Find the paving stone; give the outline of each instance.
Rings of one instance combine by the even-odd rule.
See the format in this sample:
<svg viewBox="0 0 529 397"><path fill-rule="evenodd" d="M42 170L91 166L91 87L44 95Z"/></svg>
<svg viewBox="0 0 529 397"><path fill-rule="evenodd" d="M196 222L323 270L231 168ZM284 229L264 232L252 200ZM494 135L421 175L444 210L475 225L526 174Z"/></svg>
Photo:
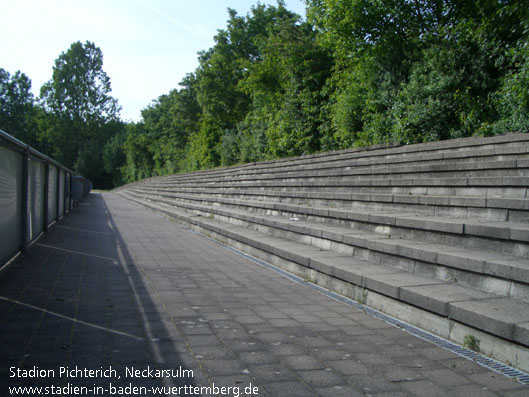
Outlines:
<svg viewBox="0 0 529 397"><path fill-rule="evenodd" d="M317 332L332 331L336 329L336 326L323 322L322 323L320 319L320 322L313 322L303 323L303 326L308 330L310 330L314 332Z"/></svg>
<svg viewBox="0 0 529 397"><path fill-rule="evenodd" d="M297 321L290 319L268 319L269 323L273 326L280 328L284 328L297 327L300 325Z"/></svg>
<svg viewBox="0 0 529 397"><path fill-rule="evenodd" d="M220 344L219 338L215 335L188 335L186 339L187 339L188 343L193 347L210 346L216 346Z"/></svg>
<svg viewBox="0 0 529 397"><path fill-rule="evenodd" d="M340 359L342 360L330 361L325 361L325 365L328 365L329 367L334 369L340 373L344 375L357 375L361 374L368 375L370 371L369 367L365 365L360 360L354 359L356 360L348 359Z"/></svg>
<svg viewBox="0 0 529 397"><path fill-rule="evenodd" d="M387 392L398 394L401 389L399 383L395 383L390 381L383 376L379 373L372 373L372 376L360 375L351 375L347 377L347 382L357 390L359 390L367 395L378 395Z"/></svg>
<svg viewBox="0 0 529 397"><path fill-rule="evenodd" d="M460 375L454 373L448 369L437 369L433 370L424 371L423 374L425 377L431 380L438 385L444 387L450 387L459 386L471 383L470 379Z"/></svg>
<svg viewBox="0 0 529 397"><path fill-rule="evenodd" d="M345 381L339 376L332 372L331 368L326 369L301 371L296 372L304 382L311 387L316 388L320 388L334 386L341 386L345 385Z"/></svg>
<svg viewBox="0 0 529 397"><path fill-rule="evenodd" d="M267 351L251 351L249 352L244 352L239 354L239 359L244 362L250 364L268 364L277 362L277 357L271 353Z"/></svg>
<svg viewBox="0 0 529 397"><path fill-rule="evenodd" d="M308 349L315 347L330 347L334 345L334 342L329 340L325 338L325 334L323 333L320 335L299 337L295 339L295 343Z"/></svg>
<svg viewBox="0 0 529 397"><path fill-rule="evenodd" d="M516 382L499 374L489 371L483 372L469 375L468 378L477 383L482 385L487 388L494 391L511 390L527 390L527 387Z"/></svg>
<svg viewBox="0 0 529 397"><path fill-rule="evenodd" d="M446 390L432 382L424 380L419 380L415 381L401 382L401 386L404 390L409 391L412 395L424 397L441 397L446 396Z"/></svg>
<svg viewBox="0 0 529 397"><path fill-rule="evenodd" d="M316 359L311 356L307 355L291 355L283 357L282 362L290 368L294 370L305 370L318 369L322 367L322 363Z"/></svg>
<svg viewBox="0 0 529 397"><path fill-rule="evenodd" d="M360 392L356 390L350 386L344 386L339 385L323 388L317 388L316 391L318 396L327 397L356 397L365 396L365 394Z"/></svg>
<svg viewBox="0 0 529 397"><path fill-rule="evenodd" d="M287 381L291 381L292 379L296 379L296 373L282 364L248 364L247 368L251 374L265 385L275 382Z"/></svg>
<svg viewBox="0 0 529 397"><path fill-rule="evenodd" d="M480 385L473 384L471 385L467 385L455 387L449 390L451 396L458 397L497 397L498 394L490 390L485 387Z"/></svg>
<svg viewBox="0 0 529 397"><path fill-rule="evenodd" d="M300 355L305 353L304 348L292 342L286 343L278 342L274 342L267 345L267 348L274 354L279 357L280 357L282 361L284 356Z"/></svg>

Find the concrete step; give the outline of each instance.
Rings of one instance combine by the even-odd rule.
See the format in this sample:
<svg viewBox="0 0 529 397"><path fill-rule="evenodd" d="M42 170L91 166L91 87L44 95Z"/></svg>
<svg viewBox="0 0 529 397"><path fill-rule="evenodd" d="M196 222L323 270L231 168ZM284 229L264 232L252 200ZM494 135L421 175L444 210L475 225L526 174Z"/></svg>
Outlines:
<svg viewBox="0 0 529 397"><path fill-rule="evenodd" d="M195 178L191 175L186 178L168 178L161 182L157 185L171 185L175 182L204 183L213 182L218 183L252 181L257 179L261 181L283 180L292 181L315 181L326 177L352 179L361 181L368 179L387 179L390 174L392 179L400 178L404 179L423 178L485 177L489 178L525 176L529 167L529 161L523 162L517 158L513 160L506 160L471 162L462 163L458 162L449 163L443 161L430 164L411 165L407 164L375 166L350 166L342 165L331 168L327 167L323 169L305 168L293 170L280 170L265 172L258 170L259 172L243 172L216 174Z"/></svg>
<svg viewBox="0 0 529 397"><path fill-rule="evenodd" d="M323 177L311 180L286 178L260 179L255 177L247 180L241 180L235 179L231 181L225 182L213 179L206 183L183 183L182 186L188 186L192 187L213 185L217 186L230 187L258 186L261 187L348 187L391 187L395 186L416 187L474 187L515 188L517 187L526 188L529 181L529 176L503 176L501 177L452 177L440 178L434 177L422 178L402 178L364 179ZM150 186L154 187L171 186L170 182L163 185L159 184Z"/></svg>
<svg viewBox="0 0 529 397"><path fill-rule="evenodd" d="M512 201L492 200L482 197L409 195L397 194L381 194L359 193L292 191L249 189L230 190L217 187L203 188L160 187L156 188L141 185L133 188L139 192L183 199L196 200L203 199L209 201L229 204L233 200L266 202L328 208L330 210L339 209L348 211L375 212L399 212L471 219L482 221L498 221L529 222L529 211L519 211L503 207L513 207Z"/></svg>
<svg viewBox="0 0 529 397"><path fill-rule="evenodd" d="M263 258L280 258L286 268L292 263L300 268L309 269L317 273L353 285L352 293L362 297L372 292L412 306L454 322L463 324L472 328L525 347L529 347L529 315L527 301L502 296L481 290L470 288L459 281L448 281L429 276L407 272L395 267L316 247L296 241L287 239L284 235L278 236L271 235L258 230L250 230L246 227L191 213L160 202L154 202L135 197L122 189L121 195L156 211L164 213L209 233L224 241L241 244L253 253L258 252L263 253ZM400 243L399 247L408 247L410 252L418 246L416 241L408 245ZM423 324L424 318L418 317L415 322ZM453 257L453 253L446 251L445 255ZM464 256L460 250L457 255Z"/></svg>
<svg viewBox="0 0 529 397"><path fill-rule="evenodd" d="M424 167L433 167L433 171L450 171L458 168L469 169L482 167L478 163L494 160L506 161L519 160L517 167L528 167L528 152L529 140L527 134L513 134L508 136L478 139L465 139L458 141L449 141L407 146L357 149L298 157L210 170L196 173L170 176L169 180L177 180L182 181L190 178L195 181L204 178L212 177L218 179L226 175L241 177L248 175L252 177L257 174L266 174L283 173L296 170L300 171L340 169L347 172L347 168L358 169L363 167L390 166L414 167L418 165Z"/></svg>
<svg viewBox="0 0 529 397"><path fill-rule="evenodd" d="M385 233L407 238L406 233L401 233L400 229L408 229L462 236L499 240L513 244L524 243L520 247L504 244L501 250L510 252L519 256L529 256L529 223L525 223L502 220L485 220L409 212L404 214L402 211L394 212L387 208L370 212L331 208L323 206L292 204L288 203L259 200L242 200L203 196L183 195L146 189L136 188L130 192L158 197L186 201L200 205L213 206L221 206L225 208L260 213L272 211L283 214L288 217L296 217L324 224L340 224L357 229L372 230L381 226L387 226ZM490 247L492 242L484 241L485 246ZM439 235L434 235L433 240L439 241Z"/></svg>
<svg viewBox="0 0 529 397"><path fill-rule="evenodd" d="M324 178L314 181L258 180L220 183L212 182L205 184L197 184L187 183L179 184L179 188L188 188L193 189L201 187L220 188L225 190L252 189L290 191L302 190L311 192L324 193L334 192L345 193L393 194L406 195L453 196L459 196L489 198L495 200L529 199L529 176L522 177L480 178L467 177L455 178L384 179L374 180L361 180ZM522 206L516 209L529 209L527 201L518 203ZM155 185L143 184L147 187L159 188L171 185Z"/></svg>
<svg viewBox="0 0 529 397"><path fill-rule="evenodd" d="M273 212L266 214L257 214L253 212L192 204L148 195L139 195L129 191L128 195L140 199L171 206L206 217L211 217L284 238L351 255L382 264L389 264L406 271L425 274L447 280L457 280L466 285L482 289L499 295L510 296L529 301L529 261L526 254L519 256L503 252L495 252L482 247L466 247L418 240L415 234L406 239L380 232L380 229L362 230L352 227L326 225L318 221L305 222L295 218L280 216ZM527 251L528 246L520 243L520 249ZM492 240L487 246L494 246Z"/></svg>
<svg viewBox="0 0 529 397"><path fill-rule="evenodd" d="M504 186L527 186L528 180L529 167L523 168L519 167L506 169L498 168L476 171L456 171L436 172L432 171L403 173L390 168L385 168L381 170L362 170L366 173L356 175L351 172L340 169L323 172L296 172L281 174L259 174L248 176L239 176L235 175L178 181L181 186L207 186L211 184L226 186L235 186L250 183L267 186L271 184L282 185L294 183L309 184L315 185L327 182L340 185L351 186L414 186ZM154 187L163 187L174 186L176 181L167 179L156 182L148 183L144 185ZM417 181L424 181L420 185Z"/></svg>

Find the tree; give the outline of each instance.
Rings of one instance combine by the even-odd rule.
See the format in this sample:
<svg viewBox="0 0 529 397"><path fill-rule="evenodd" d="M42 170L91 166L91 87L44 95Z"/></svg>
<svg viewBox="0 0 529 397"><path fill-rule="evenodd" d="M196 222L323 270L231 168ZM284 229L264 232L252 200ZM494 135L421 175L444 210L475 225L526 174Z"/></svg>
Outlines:
<svg viewBox="0 0 529 397"><path fill-rule="evenodd" d="M112 187L116 187L120 186L125 182L124 177L124 168L126 164L126 157L123 146L126 139L127 138L126 131L128 127L126 126L123 131L118 133L108 140L103 149L103 164L105 172L111 177Z"/></svg>
<svg viewBox="0 0 529 397"><path fill-rule="evenodd" d="M25 74L18 71L12 76L4 69L0 68L0 129L14 136L25 143L35 147L37 146L36 134L34 97L31 91L31 81Z"/></svg>
<svg viewBox="0 0 529 397"><path fill-rule="evenodd" d="M188 159L187 163L189 167L206 168L234 162L233 154L238 152L237 148L231 148L238 140L232 138L238 126L245 119L251 106L251 96L241 88L240 83L247 74L251 66L262 59L262 43L266 41L280 21L300 18L286 9L280 0L277 7L258 4L245 16L238 16L235 10L228 10L229 16L226 29L219 31L215 38L215 45L207 51L200 53L199 66L196 71L196 97L201 109L200 129L190 136L187 154Z"/></svg>
<svg viewBox="0 0 529 397"><path fill-rule="evenodd" d="M267 143L267 154L272 157L278 157L311 153L320 150L321 109L327 98L323 89L332 69L332 62L329 52L316 43L316 33L308 23L299 23L297 18L290 18L277 22L269 32L269 37L262 43L260 60L249 65L248 72L239 85L252 99L251 109L243 123L239 124L239 130L242 135L241 142L254 142L259 146L260 140L254 134L259 134L264 127Z"/></svg>
<svg viewBox="0 0 529 397"><path fill-rule="evenodd" d="M74 42L66 53L62 53L55 62L52 79L41 88L41 99L46 109L66 120L74 122L82 121L87 124L100 126L110 121L118 121L120 108L116 100L109 95L111 91L110 79L103 69L103 52L91 42L87 41L84 45L80 42Z"/></svg>
<svg viewBox="0 0 529 397"><path fill-rule="evenodd" d="M100 49L93 43L87 41L84 45L80 42L74 42L67 51L61 54L55 62L52 79L41 88L41 102L48 115L46 126L41 132L41 140L45 141L51 148L53 157L68 167L73 167L88 163L87 158L91 156L97 156L89 161L92 167L96 163L102 170L102 149L106 142L123 127L119 120L119 113L120 109L116 100L109 95L111 91L110 80L103 68L103 55ZM99 185L96 179L93 184Z"/></svg>
<svg viewBox="0 0 529 397"><path fill-rule="evenodd" d="M525 126L523 107L516 107L512 101L505 101L502 97L516 92L519 99L524 91L521 43L528 41L527 21L529 14L526 2L518 0L443 0L386 0L382 1L354 0L308 0L308 17L320 33L319 42L332 52L336 66L326 87L330 100L325 107L329 120L325 134L326 148L332 148L332 142L337 142L337 147L389 142L393 141L407 143L507 132L500 125ZM511 122L501 124L496 120L510 116ZM505 104L497 107L493 99ZM509 113L502 110L504 106L510 106Z"/></svg>
<svg viewBox="0 0 529 397"><path fill-rule="evenodd" d="M125 155L125 164L123 167L123 180L126 182L131 182L153 176L154 163L153 154L149 149L150 145L148 134L145 131L143 123L131 123L126 126L126 138L123 144L123 151Z"/></svg>

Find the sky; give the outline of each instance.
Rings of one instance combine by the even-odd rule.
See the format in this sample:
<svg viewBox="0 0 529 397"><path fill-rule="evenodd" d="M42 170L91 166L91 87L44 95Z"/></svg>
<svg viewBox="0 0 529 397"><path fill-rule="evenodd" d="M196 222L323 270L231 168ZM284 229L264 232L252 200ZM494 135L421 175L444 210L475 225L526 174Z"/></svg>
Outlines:
<svg viewBox="0 0 529 397"><path fill-rule="evenodd" d="M6 0L0 0L0 13L2 17L2 38L0 42L0 67L12 74L19 70L31 79L33 93L38 96L42 85L51 79L55 60L75 42L91 41L103 51L103 69L111 79L112 95L122 107L121 116L124 121L140 121L141 110L147 107L153 100L175 88L186 74L194 72L198 65L197 52L213 47L216 30L225 28L228 17L227 8L235 9L239 15L246 15L257 0ZM286 8L305 17L305 4L303 0L285 0ZM277 4L276 0L260 0L261 4Z"/></svg>

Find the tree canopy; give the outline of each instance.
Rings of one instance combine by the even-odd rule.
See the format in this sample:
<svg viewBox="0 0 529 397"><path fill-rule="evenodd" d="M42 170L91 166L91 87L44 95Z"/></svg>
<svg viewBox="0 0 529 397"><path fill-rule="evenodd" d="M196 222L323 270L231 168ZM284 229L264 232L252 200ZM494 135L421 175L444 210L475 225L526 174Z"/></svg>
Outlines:
<svg viewBox="0 0 529 397"><path fill-rule="evenodd" d="M109 187L151 176L378 143L400 142L404 144L479 135L483 136L529 130L529 7L521 0L307 0L307 20L286 9L282 0L274 6L257 3L244 17L228 9L226 27L217 31L212 48L199 52L197 69L189 72L177 88L170 87L143 110L141 122L124 124L120 119L118 102L110 96L110 79L103 70L103 55L93 42L75 43L56 60L51 80L42 87L40 99L31 96L29 79L19 71L12 75L0 69L0 126L96 181L96 186Z"/></svg>
<svg viewBox="0 0 529 397"><path fill-rule="evenodd" d="M102 165L103 147L112 136L122 127L119 115L120 108L116 100L108 94L111 92L110 79L103 69L103 55L101 50L93 43L87 41L84 45L80 42L73 43L67 51L60 54L54 65L52 79L43 85L41 89L40 102L47 116L41 125L40 139L55 158L66 166L74 168L97 185L111 187Z"/></svg>
<svg viewBox="0 0 529 397"><path fill-rule="evenodd" d="M12 76L5 69L0 68L0 128L11 134L20 140L31 145L36 145L36 137L33 132L34 128L35 107L34 106L34 97L31 91L31 81L26 75L18 71Z"/></svg>

